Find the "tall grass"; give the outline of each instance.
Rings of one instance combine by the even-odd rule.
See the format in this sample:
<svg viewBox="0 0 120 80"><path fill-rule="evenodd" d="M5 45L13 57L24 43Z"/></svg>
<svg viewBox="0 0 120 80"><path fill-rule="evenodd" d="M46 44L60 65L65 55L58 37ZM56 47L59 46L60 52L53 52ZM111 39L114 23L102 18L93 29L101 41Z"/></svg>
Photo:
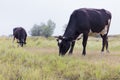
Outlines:
<svg viewBox="0 0 120 80"><path fill-rule="evenodd" d="M46 39L47 38L38 37L32 38L34 37L29 37L27 40L27 45L26 45L22 48L17 46L17 43L12 44L12 38L1 37L0 40L0 80L120 80L120 63L119 65L120 59L120 53L119 55L120 49L119 41L118 39L120 38L110 38L109 43L110 41L110 49L111 53L109 54L100 55L101 43L101 39L97 40L96 38L89 38L88 44L87 47L87 55L82 57L81 52L82 49L81 40L76 42L75 49L73 55L70 56L66 55L64 57L58 56L58 50L56 40L52 38Z"/></svg>

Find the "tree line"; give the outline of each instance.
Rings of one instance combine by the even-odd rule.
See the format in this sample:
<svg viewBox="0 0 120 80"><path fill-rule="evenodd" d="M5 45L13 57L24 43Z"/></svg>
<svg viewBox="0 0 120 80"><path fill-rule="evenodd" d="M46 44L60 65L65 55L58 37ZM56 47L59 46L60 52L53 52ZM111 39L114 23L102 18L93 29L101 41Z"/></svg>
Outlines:
<svg viewBox="0 0 120 80"><path fill-rule="evenodd" d="M36 24L35 23L31 29L30 28L29 34L32 36L43 36L47 38L48 37L52 36L52 35L54 32L56 25L52 20L48 20L46 24L44 23L39 24L41 25Z"/></svg>

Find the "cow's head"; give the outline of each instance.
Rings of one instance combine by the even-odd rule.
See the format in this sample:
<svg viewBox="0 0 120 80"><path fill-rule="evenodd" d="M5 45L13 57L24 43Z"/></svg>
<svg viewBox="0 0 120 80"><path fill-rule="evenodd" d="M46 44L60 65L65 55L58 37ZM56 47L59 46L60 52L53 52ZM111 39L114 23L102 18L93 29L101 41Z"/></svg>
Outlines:
<svg viewBox="0 0 120 80"><path fill-rule="evenodd" d="M17 43L18 43L22 48L24 44L25 44L27 43L23 40L25 39L20 39L20 41L19 39Z"/></svg>
<svg viewBox="0 0 120 80"><path fill-rule="evenodd" d="M58 39L57 40L59 49L59 55L65 55L69 49L70 47L70 45L71 43L69 39L61 36L60 36L56 38Z"/></svg>

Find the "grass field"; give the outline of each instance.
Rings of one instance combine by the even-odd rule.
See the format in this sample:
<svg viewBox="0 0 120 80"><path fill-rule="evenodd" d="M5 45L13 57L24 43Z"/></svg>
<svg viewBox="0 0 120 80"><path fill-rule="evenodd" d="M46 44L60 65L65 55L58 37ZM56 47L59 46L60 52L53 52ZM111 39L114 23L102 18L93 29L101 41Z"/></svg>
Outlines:
<svg viewBox="0 0 120 80"><path fill-rule="evenodd" d="M40 37L29 37L27 40L27 45L26 45L22 48L17 46L17 43L12 44L12 38L4 37L0 37L0 80L120 80L120 37L110 37L109 40L109 47L110 53L105 53L101 55L100 53L101 47L101 39L99 39L91 37L89 38L87 48L87 54L86 56L82 56L81 51L82 53L82 46L81 42L82 40L77 41L75 47L73 55L70 56L66 54L64 57L62 57L58 56L58 49L56 40L53 38L48 38L48 39Z"/></svg>

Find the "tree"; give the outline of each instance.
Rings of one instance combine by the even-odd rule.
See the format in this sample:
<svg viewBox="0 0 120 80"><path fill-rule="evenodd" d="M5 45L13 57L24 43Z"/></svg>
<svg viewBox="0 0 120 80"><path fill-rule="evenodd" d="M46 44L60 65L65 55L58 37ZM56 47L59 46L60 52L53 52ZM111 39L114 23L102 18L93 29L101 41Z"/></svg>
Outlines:
<svg viewBox="0 0 120 80"><path fill-rule="evenodd" d="M41 28L40 25L34 24L33 28L31 28L30 33L30 35L35 36L40 36L41 32Z"/></svg>
<svg viewBox="0 0 120 80"><path fill-rule="evenodd" d="M36 23L30 31L30 35L35 36L39 36L50 37L53 33L56 25L55 24L52 20L48 20L47 24L43 23L39 24L41 25L36 25Z"/></svg>
<svg viewBox="0 0 120 80"><path fill-rule="evenodd" d="M51 20L48 20L47 24L43 29L43 33L42 31L43 35L43 36L48 37L52 35L54 31L55 27L56 24Z"/></svg>

